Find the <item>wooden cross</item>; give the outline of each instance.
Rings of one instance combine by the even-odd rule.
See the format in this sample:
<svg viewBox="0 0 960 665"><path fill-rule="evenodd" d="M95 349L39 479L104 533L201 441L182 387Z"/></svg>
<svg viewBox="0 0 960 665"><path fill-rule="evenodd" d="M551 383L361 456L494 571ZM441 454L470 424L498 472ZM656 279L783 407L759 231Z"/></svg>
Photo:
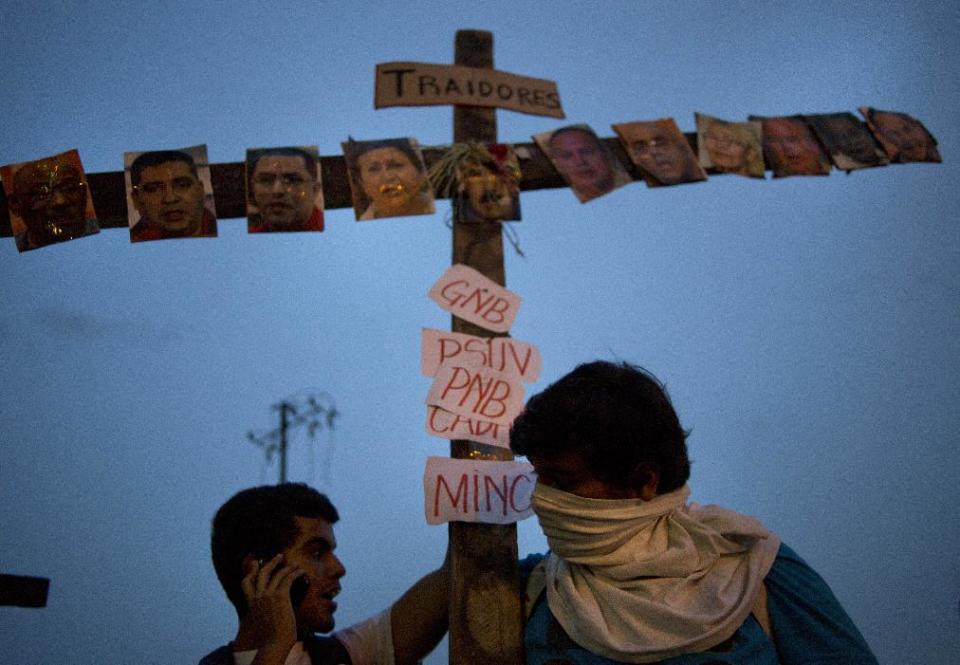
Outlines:
<svg viewBox="0 0 960 665"><path fill-rule="evenodd" d="M449 523L451 570L449 661L457 665L516 665L524 661L517 561L516 527L456 522ZM501 223L463 223L458 199L454 196L453 264L466 264L505 287ZM127 228L126 198L123 171L87 174L87 180L101 228ZM222 218L246 218L245 162L210 164L217 211ZM496 112L493 108L454 106L454 143L470 142L497 143ZM568 187L566 182L535 143L513 143L530 157L522 162L521 191ZM325 209L352 208L351 193L344 156L336 155L320 157ZM493 69L493 35L487 31L458 30L455 45L455 65ZM0 579L0 604L44 605L49 580L2 575ZM512 460L511 451L462 440L451 442L452 458ZM637 181L641 176L615 137L601 139ZM453 331L488 337L495 334L453 316ZM0 236L12 236L6 196L0 187ZM445 148L424 149L425 161L429 167L444 154ZM685 133L688 143L697 150L696 133Z"/></svg>
<svg viewBox="0 0 960 665"><path fill-rule="evenodd" d="M523 662L516 525L495 525L474 523L450 522L449 527L450 556L449 663L460 665L516 665ZM459 199L454 198L453 263L468 265L499 284L505 286L502 231L500 222L464 223ZM470 142L497 143L496 110L491 108L454 106L454 143ZM490 32L463 30L456 33L455 65L493 69L493 36ZM463 459L481 457L485 459L512 460L514 455L508 450L460 440L451 442L451 457ZM452 331L487 337L495 334L454 316Z"/></svg>

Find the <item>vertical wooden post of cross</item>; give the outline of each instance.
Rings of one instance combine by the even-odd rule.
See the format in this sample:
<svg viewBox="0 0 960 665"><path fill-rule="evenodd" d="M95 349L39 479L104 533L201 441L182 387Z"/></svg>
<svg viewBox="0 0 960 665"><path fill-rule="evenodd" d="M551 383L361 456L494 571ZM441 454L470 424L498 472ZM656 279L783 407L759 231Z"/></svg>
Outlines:
<svg viewBox="0 0 960 665"><path fill-rule="evenodd" d="M516 526L451 522L449 526L451 575L449 663L459 665L517 665L523 662L517 557ZM468 265L505 287L502 234L500 222L463 223L458 201L454 196L453 263ZM492 144L497 141L496 112L492 108L454 106L454 142L475 141ZM493 35L485 31L462 30L456 33L455 65L493 69ZM451 443L451 456L460 459L476 458L509 460L513 458L510 451L459 439ZM494 334L453 316L453 331L488 337Z"/></svg>

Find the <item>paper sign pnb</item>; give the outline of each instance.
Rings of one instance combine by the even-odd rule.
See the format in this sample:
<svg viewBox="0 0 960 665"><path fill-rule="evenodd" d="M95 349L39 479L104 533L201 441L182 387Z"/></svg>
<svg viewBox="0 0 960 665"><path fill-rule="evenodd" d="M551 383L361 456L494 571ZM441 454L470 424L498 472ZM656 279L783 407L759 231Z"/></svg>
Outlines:
<svg viewBox="0 0 960 665"><path fill-rule="evenodd" d="M472 419L476 419L509 427L517 415L522 411L524 404L524 389L519 380L511 376L481 367L470 368L444 365L439 368L426 398L426 403Z"/></svg>
<svg viewBox="0 0 960 665"><path fill-rule="evenodd" d="M392 62L377 65L375 77L375 108L398 106L457 105L503 108L529 114L559 118L564 118L556 82L521 76L489 69L452 65L441 65L411 62Z"/></svg>

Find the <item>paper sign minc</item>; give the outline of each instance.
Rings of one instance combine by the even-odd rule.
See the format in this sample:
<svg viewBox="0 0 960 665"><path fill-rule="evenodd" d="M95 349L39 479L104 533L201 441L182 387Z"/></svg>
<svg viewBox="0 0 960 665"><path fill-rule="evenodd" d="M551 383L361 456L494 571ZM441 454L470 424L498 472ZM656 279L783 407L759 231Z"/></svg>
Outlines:
<svg viewBox="0 0 960 665"><path fill-rule="evenodd" d="M428 457L424 478L424 502L426 519L430 525L453 521L507 524L527 518L532 514L531 497L536 481L536 475L531 465L512 461L463 460L440 457Z"/></svg>

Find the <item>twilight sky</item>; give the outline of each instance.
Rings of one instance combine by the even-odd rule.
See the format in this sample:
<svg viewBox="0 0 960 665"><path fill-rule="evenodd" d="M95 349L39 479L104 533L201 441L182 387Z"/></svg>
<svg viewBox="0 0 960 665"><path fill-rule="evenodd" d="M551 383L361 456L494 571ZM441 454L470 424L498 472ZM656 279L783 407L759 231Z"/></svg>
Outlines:
<svg viewBox="0 0 960 665"><path fill-rule="evenodd" d="M500 140L520 142L568 123L587 123L605 137L614 123L674 116L681 130L693 132L695 110L723 118L849 111L864 105L912 113L937 136L945 163L900 165L826 177L754 180L724 175L699 184L651 190L638 181L582 206L568 189L524 193L518 233L525 259L506 249L507 285L525 299L511 334L540 347L545 367L535 393L580 362L600 357L641 363L666 382L690 439L693 501L722 504L760 518L824 575L883 663L960 663L960 244L956 107L960 104L960 7L952 3L557 2L423 3L7 2L0 5L0 163L20 162L78 147L87 172L122 170L122 152L207 144L212 163L242 161L246 147L317 144L321 155L339 154L341 141L413 136L423 145L449 144L452 134L450 107L373 110L373 66L392 60L452 63L454 32L467 27L494 31L497 69L558 82L567 121L498 111ZM0 608L0 663L190 663L232 637L235 618L209 564L209 521L219 504L240 488L275 480L277 471L244 436L277 425L271 404L312 390L331 393L343 415L332 437L294 438L290 475L328 492L342 513L336 532L347 571L338 617L341 627L381 609L442 559L447 530L424 523L421 479L427 455L447 455L447 445L422 431L428 379L419 375L419 329L449 327L449 318L425 294L450 263L449 203L439 201L436 215L356 223L350 209L328 211L325 233L249 237L242 220L221 220L219 238L131 244L124 229L20 255L9 237L0 241L0 572L52 578L46 609ZM520 524L520 555L546 548L535 519Z"/></svg>

